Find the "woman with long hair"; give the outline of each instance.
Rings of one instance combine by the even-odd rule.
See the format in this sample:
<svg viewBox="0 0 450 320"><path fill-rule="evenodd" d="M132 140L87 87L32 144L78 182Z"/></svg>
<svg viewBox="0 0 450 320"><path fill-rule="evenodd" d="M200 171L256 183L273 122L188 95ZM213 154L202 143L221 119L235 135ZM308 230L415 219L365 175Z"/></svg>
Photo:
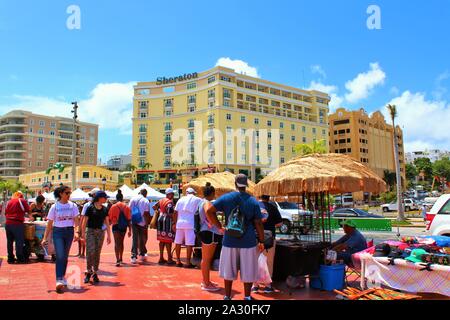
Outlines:
<svg viewBox="0 0 450 320"><path fill-rule="evenodd" d="M43 220L45 217L45 197L41 195L38 195L36 198L36 202L31 204L30 206L31 214L30 220L35 221L39 218Z"/></svg>
<svg viewBox="0 0 450 320"><path fill-rule="evenodd" d="M116 265L118 267L122 266L123 261L124 243L124 239L128 229L128 237L130 238L132 234L131 231L131 210L127 205L123 203L123 195L120 189L119 189L116 196L116 202L111 208L108 213L113 233L115 245Z"/></svg>
<svg viewBox="0 0 450 320"><path fill-rule="evenodd" d="M223 229L219 229L211 223L208 220L205 212L212 206L211 201L215 199L215 189L208 181L203 188L204 199L199 207L200 229L199 235L202 243L202 255L201 268L203 280L201 286L202 290L211 291L218 291L219 289L216 283L215 283L210 280L210 269L217 245L222 242L223 236Z"/></svg>
<svg viewBox="0 0 450 320"><path fill-rule="evenodd" d="M91 276L94 284L100 281L97 274L99 269L100 257L105 235L105 230L103 230L103 225L106 225L107 242L108 246L111 242L111 233L107 209L104 205L108 198L107 194L103 191L98 191L93 198L92 205L88 207L84 216L82 223L82 230L81 228L82 236L79 241L86 242L86 255L87 269L85 275L84 283L90 283Z"/></svg>
<svg viewBox="0 0 450 320"><path fill-rule="evenodd" d="M43 246L48 243L47 239L50 233L53 232L53 239L56 255L56 291L60 293L67 284L65 277L70 249L73 242L78 240L78 235L74 235L74 227L78 227L79 221L78 215L79 213L77 206L73 202L69 201L71 193L71 188L63 185L55 189L54 194L56 201L56 203L51 206L47 219L48 221L46 229L42 242Z"/></svg>

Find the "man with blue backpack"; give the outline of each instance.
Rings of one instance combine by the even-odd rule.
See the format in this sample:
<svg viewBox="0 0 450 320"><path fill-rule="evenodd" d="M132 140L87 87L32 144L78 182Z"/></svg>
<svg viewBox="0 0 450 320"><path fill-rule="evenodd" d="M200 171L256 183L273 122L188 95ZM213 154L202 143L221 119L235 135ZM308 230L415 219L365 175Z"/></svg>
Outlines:
<svg viewBox="0 0 450 320"><path fill-rule="evenodd" d="M226 219L226 224L220 260L219 273L220 277L224 279L225 287L225 295L224 300L231 300L232 284L237 278L238 270L240 273L240 279L244 284L245 300L252 300L251 295L252 283L257 281L258 275L258 256L264 249L264 228L262 222L262 217L260 206L257 200L245 191L248 186L248 180L246 175L242 174L238 174L235 179L235 184L238 191L229 193L222 196L214 202L212 206L206 212L207 219L220 230L223 228L217 217L217 212L224 212Z"/></svg>
<svg viewBox="0 0 450 320"><path fill-rule="evenodd" d="M131 199L129 206L131 211L132 228L133 240L132 238L131 263L136 265L138 254L140 255L141 261L145 261L147 251L146 247L147 237L147 233L148 227L150 223L150 203L147 197L147 190L143 189L138 196Z"/></svg>

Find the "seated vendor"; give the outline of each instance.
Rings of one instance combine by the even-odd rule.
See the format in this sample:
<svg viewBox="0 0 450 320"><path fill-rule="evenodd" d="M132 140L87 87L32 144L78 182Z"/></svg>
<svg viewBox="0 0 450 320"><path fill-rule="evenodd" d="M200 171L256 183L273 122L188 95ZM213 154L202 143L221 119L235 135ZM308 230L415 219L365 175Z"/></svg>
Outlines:
<svg viewBox="0 0 450 320"><path fill-rule="evenodd" d="M367 249L367 242L365 238L356 228L355 223L351 220L343 220L342 224L345 234L345 235L331 245L332 250L337 251L337 260L344 260L345 264L352 266L352 261L351 257L353 254L361 251Z"/></svg>
<svg viewBox="0 0 450 320"><path fill-rule="evenodd" d="M36 198L36 199L35 203L32 203L30 207L31 211L31 215L30 220L32 221L36 221L38 217L39 218L44 219L46 215L44 210L45 208L45 200L44 196L40 195L39 194Z"/></svg>

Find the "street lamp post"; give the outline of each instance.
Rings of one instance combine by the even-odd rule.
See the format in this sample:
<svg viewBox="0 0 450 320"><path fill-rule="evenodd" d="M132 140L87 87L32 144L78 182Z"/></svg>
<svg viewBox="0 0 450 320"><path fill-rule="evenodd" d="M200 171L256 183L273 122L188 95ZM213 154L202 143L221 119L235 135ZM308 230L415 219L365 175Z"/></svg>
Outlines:
<svg viewBox="0 0 450 320"><path fill-rule="evenodd" d="M107 190L106 189L105 190L106 186L107 179L105 178L102 179L103 191Z"/></svg>
<svg viewBox="0 0 450 320"><path fill-rule="evenodd" d="M74 109L70 112L73 113L73 125L72 146L72 168L71 172L72 178L72 190L75 190L77 186L76 177L76 157L77 137L77 121L78 115L77 113L78 109L78 105L76 101L72 102L73 108Z"/></svg>

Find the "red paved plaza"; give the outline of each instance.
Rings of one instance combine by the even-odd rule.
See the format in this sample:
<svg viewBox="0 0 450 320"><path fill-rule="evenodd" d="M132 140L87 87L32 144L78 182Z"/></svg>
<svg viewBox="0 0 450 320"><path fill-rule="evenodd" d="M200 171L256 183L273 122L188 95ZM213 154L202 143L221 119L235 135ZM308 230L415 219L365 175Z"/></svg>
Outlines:
<svg viewBox="0 0 450 320"><path fill-rule="evenodd" d="M126 239L124 260L125 265L116 268L113 242L109 245L104 244L101 260L99 276L101 281L99 285L83 284L81 279L81 289L75 290L66 290L62 295L55 292L55 265L49 261L43 262L38 262L32 256L32 263L24 265L8 265L6 259L6 238L4 229L0 227L0 300L13 299L42 299L65 300L119 299L146 300L152 299L161 300L221 300L224 294L224 290L213 293L200 290L201 274L200 269L188 269L158 265L159 253L156 240L156 234L154 230L149 230L148 253L147 262L134 265L130 265L130 257L131 239ZM290 296L284 284L274 284L281 292L269 295L261 294L252 294L258 300L269 299L335 299L335 294L316 290L304 289L296 290ZM78 250L78 244L74 242L69 260L69 267L78 266L83 273L85 269L85 260L76 257ZM233 299L243 300L243 285L237 281L234 285ZM212 281L218 282L223 289L223 281L218 277L218 272L211 271ZM182 257L186 254L183 248Z"/></svg>

